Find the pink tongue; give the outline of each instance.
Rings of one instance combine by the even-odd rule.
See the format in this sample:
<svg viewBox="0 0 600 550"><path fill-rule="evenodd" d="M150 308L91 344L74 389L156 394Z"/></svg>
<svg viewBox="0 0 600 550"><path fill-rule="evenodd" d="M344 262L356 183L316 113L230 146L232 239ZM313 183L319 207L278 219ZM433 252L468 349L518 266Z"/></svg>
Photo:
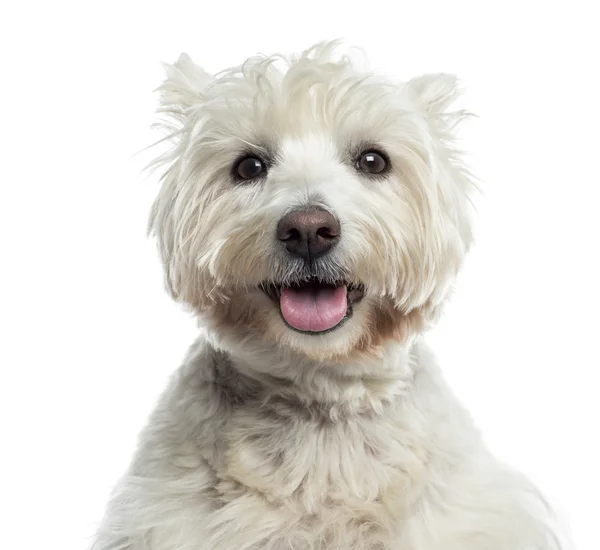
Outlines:
<svg viewBox="0 0 600 550"><path fill-rule="evenodd" d="M283 288L281 291L280 306L283 317L290 326L300 331L321 332L333 328L343 320L347 311L347 288L343 285L336 288L327 287Z"/></svg>

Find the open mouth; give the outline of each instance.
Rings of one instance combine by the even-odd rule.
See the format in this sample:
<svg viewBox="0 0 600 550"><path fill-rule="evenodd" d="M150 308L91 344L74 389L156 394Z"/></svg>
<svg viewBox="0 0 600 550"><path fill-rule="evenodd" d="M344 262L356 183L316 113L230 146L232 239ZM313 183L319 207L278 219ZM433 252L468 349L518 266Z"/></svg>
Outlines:
<svg viewBox="0 0 600 550"><path fill-rule="evenodd" d="M262 290L274 301L278 303L283 320L290 328L299 332L310 334L323 334L338 328L348 319L352 316L352 306L364 297L364 287L342 281L333 284L320 281L319 279L315 278L287 286L271 284L261 285Z"/></svg>

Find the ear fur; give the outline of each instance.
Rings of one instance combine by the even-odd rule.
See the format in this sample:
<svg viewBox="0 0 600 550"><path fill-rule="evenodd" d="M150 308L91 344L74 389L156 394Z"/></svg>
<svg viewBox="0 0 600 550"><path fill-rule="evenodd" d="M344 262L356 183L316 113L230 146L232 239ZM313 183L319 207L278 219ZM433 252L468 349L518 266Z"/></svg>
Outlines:
<svg viewBox="0 0 600 550"><path fill-rule="evenodd" d="M460 94L457 76L449 74L427 74L412 79L408 84L409 89L424 114L429 115L435 115L445 113L449 106L457 99Z"/></svg>
<svg viewBox="0 0 600 550"><path fill-rule="evenodd" d="M187 54L182 53L177 61L171 65L166 65L166 78L162 85L158 88L161 97L160 106L162 111L181 111L194 105L201 99L204 92L213 80L213 76L197 65L192 60Z"/></svg>

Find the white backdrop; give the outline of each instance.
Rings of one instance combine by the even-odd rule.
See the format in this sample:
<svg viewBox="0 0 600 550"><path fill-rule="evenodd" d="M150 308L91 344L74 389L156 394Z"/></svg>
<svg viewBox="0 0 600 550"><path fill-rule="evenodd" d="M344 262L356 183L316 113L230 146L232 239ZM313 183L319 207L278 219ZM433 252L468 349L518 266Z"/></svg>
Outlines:
<svg viewBox="0 0 600 550"><path fill-rule="evenodd" d="M499 2L416 1L346 2L330 1L172 2L14 2L0 13L1 68L0 301L0 497L3 501L2 549L71 550L86 548L111 486L126 466L138 432L167 378L196 334L193 320L166 297L153 244L145 239L146 215L157 181L139 176L146 157L131 157L154 139L149 129L157 99L152 93L162 78L161 61L173 61L182 49L211 71L239 63L249 54L298 51L321 39L343 37L366 50L376 66L403 78L430 71L457 72L467 90L463 104L481 117L465 128L465 147L472 151L471 164L484 181L476 243L443 321L429 337L454 388L474 414L494 452L531 476L570 523L579 550L597 550L600 488L598 312L600 308L599 117L598 27L592 2Z"/></svg>

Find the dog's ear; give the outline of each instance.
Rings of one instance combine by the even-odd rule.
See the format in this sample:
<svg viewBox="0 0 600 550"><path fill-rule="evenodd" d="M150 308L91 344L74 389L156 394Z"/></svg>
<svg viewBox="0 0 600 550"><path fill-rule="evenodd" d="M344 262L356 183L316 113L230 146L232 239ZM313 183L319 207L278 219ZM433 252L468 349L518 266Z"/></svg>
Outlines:
<svg viewBox="0 0 600 550"><path fill-rule="evenodd" d="M455 75L443 74L429 74L418 77L408 82L408 89L421 110L427 115L433 115L445 113L448 108L460 94L457 77Z"/></svg>
<svg viewBox="0 0 600 550"><path fill-rule="evenodd" d="M182 53L177 61L171 65L166 65L166 78L162 85L158 88L161 98L161 109L164 111L179 110L183 110L194 105L202 98L203 94L214 78L214 77L193 62L191 58L186 54Z"/></svg>

